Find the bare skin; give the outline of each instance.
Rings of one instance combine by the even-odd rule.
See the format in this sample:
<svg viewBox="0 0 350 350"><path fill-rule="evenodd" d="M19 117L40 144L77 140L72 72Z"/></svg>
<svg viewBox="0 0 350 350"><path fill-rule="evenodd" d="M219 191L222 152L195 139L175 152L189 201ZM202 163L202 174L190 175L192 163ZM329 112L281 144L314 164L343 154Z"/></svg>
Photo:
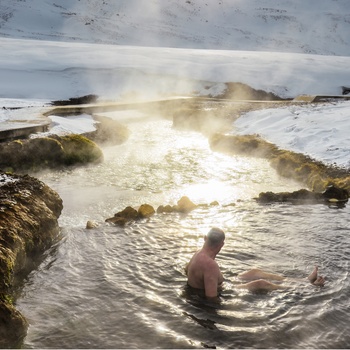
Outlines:
<svg viewBox="0 0 350 350"><path fill-rule="evenodd" d="M266 279L278 281L282 281L286 278L284 276L272 273L267 272L259 269L251 269L251 270L244 272L238 275L239 278L243 280L249 280Z"/></svg>
<svg viewBox="0 0 350 350"><path fill-rule="evenodd" d="M276 284L267 280L279 281L283 281L287 279L287 277L280 275L268 272L258 269L253 269L246 272L239 274L238 277L243 280L249 281L249 282L237 285L236 288L245 289L252 291L270 291L280 289L285 289L289 287L280 284ZM325 282L325 278L321 276L318 276L318 267L316 266L312 272L307 278L310 283L316 286L324 286Z"/></svg>
<svg viewBox="0 0 350 350"><path fill-rule="evenodd" d="M315 267L312 273L308 276L308 281L309 279L310 283L316 286L324 286L325 282L325 278L322 276L318 276L318 266L315 266Z"/></svg>
<svg viewBox="0 0 350 350"><path fill-rule="evenodd" d="M184 269L188 278L187 282L190 287L201 290L204 290L206 298L214 301L218 301L218 293L224 280L223 276L220 270L219 266L215 260L216 256L224 245L225 235L221 229L214 228L209 231L208 235L204 237L205 242L200 250L194 254L190 261ZM285 281L288 277L258 269L252 269L237 275L240 279L248 282L236 285L236 288L247 289L250 291L271 291L279 289L285 289L289 287L280 284L274 283L270 281L280 282ZM323 286L325 282L324 277L318 275L318 268L317 265L308 277L308 281L315 286Z"/></svg>
<svg viewBox="0 0 350 350"><path fill-rule="evenodd" d="M236 288L243 289L247 289L252 292L263 291L271 291L279 289L283 289L287 288L281 285L275 284L269 281L267 281L263 279L257 279L259 280L250 281L250 282L237 285Z"/></svg>
<svg viewBox="0 0 350 350"><path fill-rule="evenodd" d="M212 300L216 300L223 281L223 277L218 264L215 260L216 255L219 253L224 243L225 236L222 230L214 228L204 238L205 241L203 247L197 252L193 256L185 268L188 279L188 285L194 288L204 290L206 298ZM211 237L215 235L219 238L214 241Z"/></svg>

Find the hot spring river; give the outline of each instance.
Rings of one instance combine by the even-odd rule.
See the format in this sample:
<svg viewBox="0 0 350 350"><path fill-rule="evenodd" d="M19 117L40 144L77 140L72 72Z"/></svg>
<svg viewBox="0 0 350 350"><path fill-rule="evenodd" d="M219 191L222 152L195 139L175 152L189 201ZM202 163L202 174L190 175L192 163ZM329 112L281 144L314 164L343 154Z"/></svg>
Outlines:
<svg viewBox="0 0 350 350"><path fill-rule="evenodd" d="M195 348L206 347L227 348L349 348L350 292L348 275L349 265L348 251L350 247L349 208L335 209L322 205L258 204L252 199L262 191L289 191L300 189L301 185L279 177L265 160L230 156L212 152L205 137L198 133L174 130L170 121L144 115L136 111L114 113L114 117L130 127L132 134L126 144L104 148L105 161L100 165L59 172L48 172L38 177L58 192L64 201L64 210L59 220L63 238L47 255L40 267L29 275L17 304L18 309L27 317L30 324L23 348ZM227 234L225 246L216 258L226 279L219 305L207 303L187 293L184 265L203 242L203 236L213 225L223 228ZM321 274L328 278L325 288L318 288L306 283L297 283L285 290L261 294L235 289L237 273L254 266L295 277L306 277L315 265L319 265ZM147 220L136 222L123 228L106 225L103 221L129 205L135 207L147 203L156 208L161 204L175 204L184 194L197 204L218 201L219 205L198 208L187 215L173 214L157 214ZM100 227L92 230L85 230L87 220L99 221Z"/></svg>

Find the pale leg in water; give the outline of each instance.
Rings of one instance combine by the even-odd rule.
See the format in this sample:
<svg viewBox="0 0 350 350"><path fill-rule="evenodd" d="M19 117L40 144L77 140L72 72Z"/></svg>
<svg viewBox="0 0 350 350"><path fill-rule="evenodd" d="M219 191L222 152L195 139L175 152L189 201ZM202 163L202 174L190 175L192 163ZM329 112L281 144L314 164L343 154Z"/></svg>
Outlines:
<svg viewBox="0 0 350 350"><path fill-rule="evenodd" d="M286 289L287 287L270 282L263 279L256 279L258 280L254 280L247 283L237 285L236 288L244 289L248 289L248 290L253 292L262 291L271 291L279 289Z"/></svg>
<svg viewBox="0 0 350 350"><path fill-rule="evenodd" d="M243 280L252 280L265 279L278 281L282 281L287 277L285 277L281 275L264 271L260 269L252 269L250 270L242 273L238 275L239 278Z"/></svg>
<svg viewBox="0 0 350 350"><path fill-rule="evenodd" d="M276 284L266 280L281 281L286 280L286 277L278 274L268 272L258 269L253 269L246 272L239 274L238 277L243 280L250 281L236 286L236 288L247 289L251 291L270 291L280 289L284 289L289 288L280 284ZM324 286L325 280L322 276L318 276L318 267L316 266L312 272L308 277L311 284L318 286Z"/></svg>

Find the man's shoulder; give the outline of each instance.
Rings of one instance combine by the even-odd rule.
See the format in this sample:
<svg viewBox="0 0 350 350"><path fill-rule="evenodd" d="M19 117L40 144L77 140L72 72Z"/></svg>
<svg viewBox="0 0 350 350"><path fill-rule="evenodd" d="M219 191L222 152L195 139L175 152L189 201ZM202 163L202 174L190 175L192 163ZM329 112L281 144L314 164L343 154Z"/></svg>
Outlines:
<svg viewBox="0 0 350 350"><path fill-rule="evenodd" d="M219 266L217 262L213 259L209 257L208 258L206 261L206 265L207 269L214 270L219 270Z"/></svg>
<svg viewBox="0 0 350 350"><path fill-rule="evenodd" d="M211 269L209 270L215 269L219 269L219 267L216 261L205 253L205 252L200 251L198 252L197 252L193 260L195 261L193 261L195 265L199 264L201 266L205 269Z"/></svg>

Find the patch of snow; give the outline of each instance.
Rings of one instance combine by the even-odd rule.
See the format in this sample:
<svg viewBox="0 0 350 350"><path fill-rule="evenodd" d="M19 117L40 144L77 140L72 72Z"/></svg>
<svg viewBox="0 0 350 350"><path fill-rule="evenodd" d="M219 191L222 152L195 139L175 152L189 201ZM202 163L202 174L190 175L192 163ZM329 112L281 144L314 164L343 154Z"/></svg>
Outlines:
<svg viewBox="0 0 350 350"><path fill-rule="evenodd" d="M96 122L91 115L82 114L80 115L63 117L59 116L52 115L48 117L52 122L51 126L49 131L44 133L34 134L32 136L33 138L38 137L48 136L54 134L61 136L71 134L81 134L95 131L96 130L95 126Z"/></svg>
<svg viewBox="0 0 350 350"><path fill-rule="evenodd" d="M283 149L305 154L324 163L332 165L337 165L341 167L350 168L350 136L349 132L350 116L350 101L344 101L333 104L311 104L299 106L291 106L275 109L269 109L250 112L240 117L234 124L236 128L234 131L240 134L259 134L262 138L271 142Z"/></svg>
<svg viewBox="0 0 350 350"><path fill-rule="evenodd" d="M10 183L14 183L18 181L18 179L13 177L13 176L2 173L1 175L0 173L0 187L6 184Z"/></svg>

